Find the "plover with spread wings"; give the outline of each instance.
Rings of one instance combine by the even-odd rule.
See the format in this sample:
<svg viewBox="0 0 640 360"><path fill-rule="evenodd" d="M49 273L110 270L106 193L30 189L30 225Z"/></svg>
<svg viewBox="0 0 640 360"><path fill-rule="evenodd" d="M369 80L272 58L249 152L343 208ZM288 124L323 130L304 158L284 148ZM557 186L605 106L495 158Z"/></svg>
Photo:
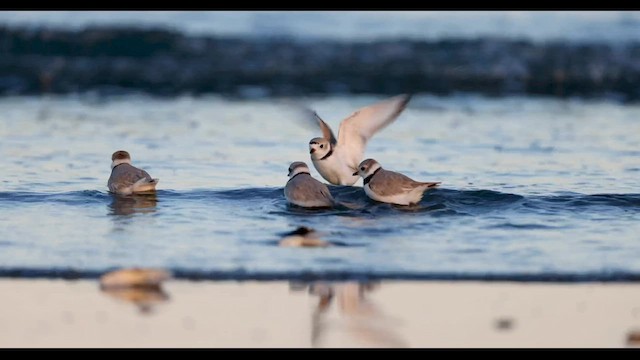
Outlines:
<svg viewBox="0 0 640 360"><path fill-rule="evenodd" d="M307 117L313 120L321 129L323 136L312 139L309 143L310 156L315 167L324 179L335 185L352 185L358 180L358 176L354 176L353 172L357 170L358 165L363 159L366 145L373 135L394 121L403 111L412 96L404 94L393 97L358 110L341 122L337 139L330 128L314 111L307 109Z"/></svg>

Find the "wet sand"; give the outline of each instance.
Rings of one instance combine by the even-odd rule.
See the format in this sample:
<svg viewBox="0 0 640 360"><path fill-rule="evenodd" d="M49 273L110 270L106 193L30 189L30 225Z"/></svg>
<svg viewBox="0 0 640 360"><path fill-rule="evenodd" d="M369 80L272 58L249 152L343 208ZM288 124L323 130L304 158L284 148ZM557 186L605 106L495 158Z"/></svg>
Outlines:
<svg viewBox="0 0 640 360"><path fill-rule="evenodd" d="M97 281L29 280L1 279L0 284L0 347L425 347L620 347L637 346L640 342L640 285L588 283L580 284L386 281L378 283L315 283L311 285L285 282L169 281L158 291L119 290L107 292L100 290Z"/></svg>

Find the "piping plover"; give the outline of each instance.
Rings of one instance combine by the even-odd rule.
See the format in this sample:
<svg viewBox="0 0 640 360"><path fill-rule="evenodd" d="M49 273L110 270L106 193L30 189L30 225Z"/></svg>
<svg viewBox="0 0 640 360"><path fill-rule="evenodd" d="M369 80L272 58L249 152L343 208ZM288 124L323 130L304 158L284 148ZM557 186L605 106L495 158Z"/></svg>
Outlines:
<svg viewBox="0 0 640 360"><path fill-rule="evenodd" d="M156 178L151 178L147 172L131 165L131 157L127 151L120 150L113 153L111 166L112 170L108 183L108 187L110 192L124 195L128 195L134 193L154 191L159 180Z"/></svg>
<svg viewBox="0 0 640 360"><path fill-rule="evenodd" d="M284 188L284 193L286 200L290 203L301 207L314 208L331 207L335 205L335 201L326 185L311 177L308 166L303 162L294 162L290 165L288 175L289 179Z"/></svg>
<svg viewBox="0 0 640 360"><path fill-rule="evenodd" d="M441 182L417 182L402 174L392 171L384 170L376 160L372 159L366 159L360 163L358 170L352 174L363 176L364 182L364 190L368 197L374 200L382 202L400 205L410 205L417 204L422 198L425 191L431 188L438 186Z"/></svg>
<svg viewBox="0 0 640 360"><path fill-rule="evenodd" d="M395 120L405 108L411 97L410 95L402 94L360 109L342 121L340 125L337 140L330 127L314 112L308 109L308 112L322 130L323 136L311 139L309 143L310 156L314 165L323 178L333 185L352 185L358 180L358 176L352 175L363 157L367 141L377 132Z"/></svg>
<svg viewBox="0 0 640 360"><path fill-rule="evenodd" d="M100 284L101 288L126 288L130 287L151 288L157 288L164 281L172 277L170 272L161 269L143 268L126 268L113 271L102 275L100 279Z"/></svg>

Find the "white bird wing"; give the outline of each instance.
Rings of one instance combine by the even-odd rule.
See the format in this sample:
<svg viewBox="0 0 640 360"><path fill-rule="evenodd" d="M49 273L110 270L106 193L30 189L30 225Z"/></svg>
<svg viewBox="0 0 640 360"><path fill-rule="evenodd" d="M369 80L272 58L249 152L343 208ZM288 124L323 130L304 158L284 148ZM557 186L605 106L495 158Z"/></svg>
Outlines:
<svg viewBox="0 0 640 360"><path fill-rule="evenodd" d="M316 112L309 109L306 110L310 112L309 116L317 123L317 124L320 128L323 134L323 138L327 139L332 145L336 145L337 141L330 127L320 118Z"/></svg>
<svg viewBox="0 0 640 360"><path fill-rule="evenodd" d="M365 147L368 141L374 134L394 121L405 108L411 98L412 95L402 94L360 109L342 121L340 125L337 144L342 150L346 159L355 169L363 159Z"/></svg>
<svg viewBox="0 0 640 360"><path fill-rule="evenodd" d="M304 124L308 127L312 127L314 128L319 127L322 132L322 137L328 140L332 145L336 145L337 140L333 133L331 129L318 115L315 111L303 106L294 106L294 108L297 112L297 115L301 117L304 120Z"/></svg>

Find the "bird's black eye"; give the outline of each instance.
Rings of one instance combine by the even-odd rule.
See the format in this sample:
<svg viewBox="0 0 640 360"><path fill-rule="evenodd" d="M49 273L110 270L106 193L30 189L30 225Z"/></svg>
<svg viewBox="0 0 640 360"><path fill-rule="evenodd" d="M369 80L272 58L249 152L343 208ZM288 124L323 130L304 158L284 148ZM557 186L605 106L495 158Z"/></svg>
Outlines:
<svg viewBox="0 0 640 360"><path fill-rule="evenodd" d="M320 148L323 148L325 146L322 144L321 143Z"/></svg>
<svg viewBox="0 0 640 360"><path fill-rule="evenodd" d="M363 167L361 167L360 170L363 171L366 169Z"/></svg>

